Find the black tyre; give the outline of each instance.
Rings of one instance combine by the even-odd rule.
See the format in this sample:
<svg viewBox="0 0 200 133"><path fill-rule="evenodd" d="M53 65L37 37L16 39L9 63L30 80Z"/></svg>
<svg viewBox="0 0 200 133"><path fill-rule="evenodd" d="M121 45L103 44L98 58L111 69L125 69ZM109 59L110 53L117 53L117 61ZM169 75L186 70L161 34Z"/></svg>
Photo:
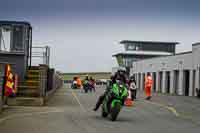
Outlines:
<svg viewBox="0 0 200 133"><path fill-rule="evenodd" d="M102 111L102 117L104 117L104 118L108 116L108 113Z"/></svg>
<svg viewBox="0 0 200 133"><path fill-rule="evenodd" d="M109 113L105 112L104 108L105 104L104 106L105 103L103 103L101 107L102 107L102 114L101 114L103 118L104 116L104 118L108 116L108 114ZM104 100L104 102L105 102L105 101Z"/></svg>
<svg viewBox="0 0 200 133"><path fill-rule="evenodd" d="M118 103L117 102L114 108L112 108L111 112L110 116L111 114L111 120L114 121L115 121L121 109L121 105Z"/></svg>

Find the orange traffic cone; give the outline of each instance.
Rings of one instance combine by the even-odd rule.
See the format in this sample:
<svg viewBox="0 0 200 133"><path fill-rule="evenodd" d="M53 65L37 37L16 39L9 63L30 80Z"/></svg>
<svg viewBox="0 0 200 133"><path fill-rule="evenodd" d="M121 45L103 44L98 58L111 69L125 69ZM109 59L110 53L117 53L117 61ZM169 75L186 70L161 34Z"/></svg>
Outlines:
<svg viewBox="0 0 200 133"><path fill-rule="evenodd" d="M128 96L126 100L125 101L124 105L127 106L132 106L133 104L133 102L131 96L131 92L132 91L128 90Z"/></svg>

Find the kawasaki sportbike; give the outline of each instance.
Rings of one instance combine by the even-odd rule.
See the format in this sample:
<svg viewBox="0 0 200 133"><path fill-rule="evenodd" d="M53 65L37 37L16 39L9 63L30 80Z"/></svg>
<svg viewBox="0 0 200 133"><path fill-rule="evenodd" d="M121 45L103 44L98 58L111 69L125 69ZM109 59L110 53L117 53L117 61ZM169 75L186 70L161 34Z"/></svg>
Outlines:
<svg viewBox="0 0 200 133"><path fill-rule="evenodd" d="M106 96L103 102L102 107L102 116L104 117L108 117L106 116L110 115L112 121L115 121L124 103L124 101L128 95L128 92L126 88L123 84L117 83L115 84L113 84L112 88L108 94Z"/></svg>

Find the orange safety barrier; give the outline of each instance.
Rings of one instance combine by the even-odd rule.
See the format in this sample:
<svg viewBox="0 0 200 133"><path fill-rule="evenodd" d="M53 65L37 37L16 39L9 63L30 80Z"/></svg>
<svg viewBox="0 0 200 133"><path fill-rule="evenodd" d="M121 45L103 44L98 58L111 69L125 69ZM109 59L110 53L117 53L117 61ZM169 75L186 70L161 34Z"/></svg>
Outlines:
<svg viewBox="0 0 200 133"><path fill-rule="evenodd" d="M133 102L131 96L131 92L132 91L128 90L128 96L126 100L125 101L124 105L127 106L133 106Z"/></svg>

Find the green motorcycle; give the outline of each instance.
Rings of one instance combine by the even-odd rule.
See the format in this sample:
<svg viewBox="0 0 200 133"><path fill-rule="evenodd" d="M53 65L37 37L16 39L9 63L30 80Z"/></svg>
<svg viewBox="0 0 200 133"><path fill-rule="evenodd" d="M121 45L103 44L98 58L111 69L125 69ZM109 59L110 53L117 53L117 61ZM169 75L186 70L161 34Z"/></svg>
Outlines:
<svg viewBox="0 0 200 133"><path fill-rule="evenodd" d="M102 107L102 117L108 117L106 116L110 115L112 121L115 121L124 103L124 101L128 95L128 92L126 88L123 84L117 83L115 84L113 84L111 91L106 96L103 102Z"/></svg>

